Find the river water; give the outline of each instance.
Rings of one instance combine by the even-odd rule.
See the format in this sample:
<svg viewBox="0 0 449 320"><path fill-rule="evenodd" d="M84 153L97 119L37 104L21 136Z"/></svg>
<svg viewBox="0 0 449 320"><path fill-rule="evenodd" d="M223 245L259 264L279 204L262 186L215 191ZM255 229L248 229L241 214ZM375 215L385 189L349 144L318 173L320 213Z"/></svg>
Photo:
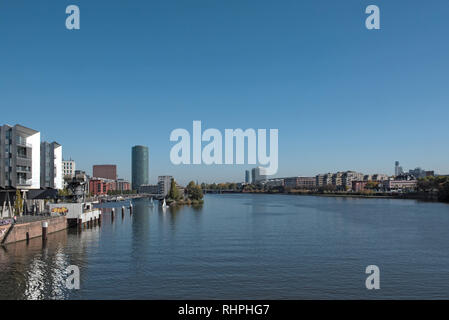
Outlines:
<svg viewBox="0 0 449 320"><path fill-rule="evenodd" d="M40 238L9 245L0 249L0 299L419 299L449 299L449 205L445 204L392 199L368 199L256 194L227 194L222 195L206 195L204 206L196 208L188 206L163 210L157 206L152 207L148 200L135 200L133 216L127 211L123 219L118 208L113 221L109 208L104 209L102 225L82 231L71 229L50 235L44 247ZM380 290L367 290L365 285L367 265L377 265L380 270ZM80 271L80 290L67 289L66 282L68 265L76 265Z"/></svg>

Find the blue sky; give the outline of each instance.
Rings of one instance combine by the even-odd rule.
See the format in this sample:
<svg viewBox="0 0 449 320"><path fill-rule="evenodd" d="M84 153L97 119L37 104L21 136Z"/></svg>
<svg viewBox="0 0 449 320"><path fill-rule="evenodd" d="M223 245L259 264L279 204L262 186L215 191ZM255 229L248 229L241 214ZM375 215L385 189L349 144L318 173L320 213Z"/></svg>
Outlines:
<svg viewBox="0 0 449 320"><path fill-rule="evenodd" d="M121 177L130 178L131 146L138 144L148 145L150 150L150 180L155 183L157 175L174 174L182 183L191 179L202 181L241 181L248 166L175 166L170 163L170 132L178 127L192 130L192 120L201 120L204 128L279 128L279 170L277 176L312 175L324 172L352 169L368 173L383 172L392 174L395 159L407 169L418 166L449 174L449 80L449 26L447 19L449 4L448 0L416 1L355 0L337 1L196 0L132 1L37 1L5 0L0 2L0 123L19 123L41 131L44 139L55 140L63 145L64 157L76 159L78 168L90 171L93 164L116 163ZM379 5L381 12L381 30L368 31L365 27L365 7L370 4ZM70 4L78 5L81 12L81 30L70 31L65 28L65 7Z"/></svg>

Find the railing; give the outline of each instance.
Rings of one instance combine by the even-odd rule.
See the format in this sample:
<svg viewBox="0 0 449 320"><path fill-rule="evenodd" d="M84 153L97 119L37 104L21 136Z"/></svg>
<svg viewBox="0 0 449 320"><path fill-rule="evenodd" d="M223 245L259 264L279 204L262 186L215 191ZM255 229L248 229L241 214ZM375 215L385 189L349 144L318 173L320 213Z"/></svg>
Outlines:
<svg viewBox="0 0 449 320"><path fill-rule="evenodd" d="M21 172L30 173L31 171L31 169L26 167L18 166L17 165L16 170L17 172Z"/></svg>
<svg viewBox="0 0 449 320"><path fill-rule="evenodd" d="M18 179L17 181L17 185L26 186L31 186L32 184L32 179Z"/></svg>
<svg viewBox="0 0 449 320"><path fill-rule="evenodd" d="M31 156L23 155L25 154L19 154L18 152L17 157L22 159L31 160Z"/></svg>
<svg viewBox="0 0 449 320"><path fill-rule="evenodd" d="M17 145L27 147L32 148L32 145L28 143L27 143L25 139L19 137L16 141L17 143Z"/></svg>

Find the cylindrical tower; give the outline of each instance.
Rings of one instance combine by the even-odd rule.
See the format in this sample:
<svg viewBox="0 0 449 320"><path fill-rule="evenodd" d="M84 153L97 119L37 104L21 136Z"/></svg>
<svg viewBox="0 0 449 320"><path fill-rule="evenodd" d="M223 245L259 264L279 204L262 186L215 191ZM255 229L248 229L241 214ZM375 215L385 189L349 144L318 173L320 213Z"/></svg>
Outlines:
<svg viewBox="0 0 449 320"><path fill-rule="evenodd" d="M149 152L148 147L139 145L132 147L132 189L137 190L142 185L149 184Z"/></svg>

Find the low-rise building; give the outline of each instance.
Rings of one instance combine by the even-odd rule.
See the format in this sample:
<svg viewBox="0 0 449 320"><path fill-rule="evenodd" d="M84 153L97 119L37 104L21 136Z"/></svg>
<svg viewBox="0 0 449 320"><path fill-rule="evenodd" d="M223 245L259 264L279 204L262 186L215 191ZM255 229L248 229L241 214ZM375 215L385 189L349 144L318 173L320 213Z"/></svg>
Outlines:
<svg viewBox="0 0 449 320"><path fill-rule="evenodd" d="M270 179L266 181L265 185L269 187L279 187L284 186L284 183L285 179L280 178L276 178L274 179Z"/></svg>
<svg viewBox="0 0 449 320"><path fill-rule="evenodd" d="M365 181L352 181L352 188L351 186L352 191L357 192L359 192L364 191L366 186L369 181L363 180Z"/></svg>
<svg viewBox="0 0 449 320"><path fill-rule="evenodd" d="M316 187L316 177L288 177L290 178L285 178L284 181L285 187L287 187L299 189L308 189L308 190L312 189Z"/></svg>
<svg viewBox="0 0 449 320"><path fill-rule="evenodd" d="M159 185L141 185L138 189L138 193L153 194L159 194Z"/></svg>
<svg viewBox="0 0 449 320"><path fill-rule="evenodd" d="M94 177L89 180L89 192L94 195L98 196L99 195L107 195L109 191L115 191L116 189L116 184L115 180L114 180L99 178Z"/></svg>
<svg viewBox="0 0 449 320"><path fill-rule="evenodd" d="M382 182L383 187L388 191L404 192L408 192L415 191L417 187L417 180L387 180Z"/></svg>
<svg viewBox="0 0 449 320"><path fill-rule="evenodd" d="M116 190L119 191L123 192L124 191L129 191L131 189L131 185L129 181L122 179L117 179L116 182Z"/></svg>

